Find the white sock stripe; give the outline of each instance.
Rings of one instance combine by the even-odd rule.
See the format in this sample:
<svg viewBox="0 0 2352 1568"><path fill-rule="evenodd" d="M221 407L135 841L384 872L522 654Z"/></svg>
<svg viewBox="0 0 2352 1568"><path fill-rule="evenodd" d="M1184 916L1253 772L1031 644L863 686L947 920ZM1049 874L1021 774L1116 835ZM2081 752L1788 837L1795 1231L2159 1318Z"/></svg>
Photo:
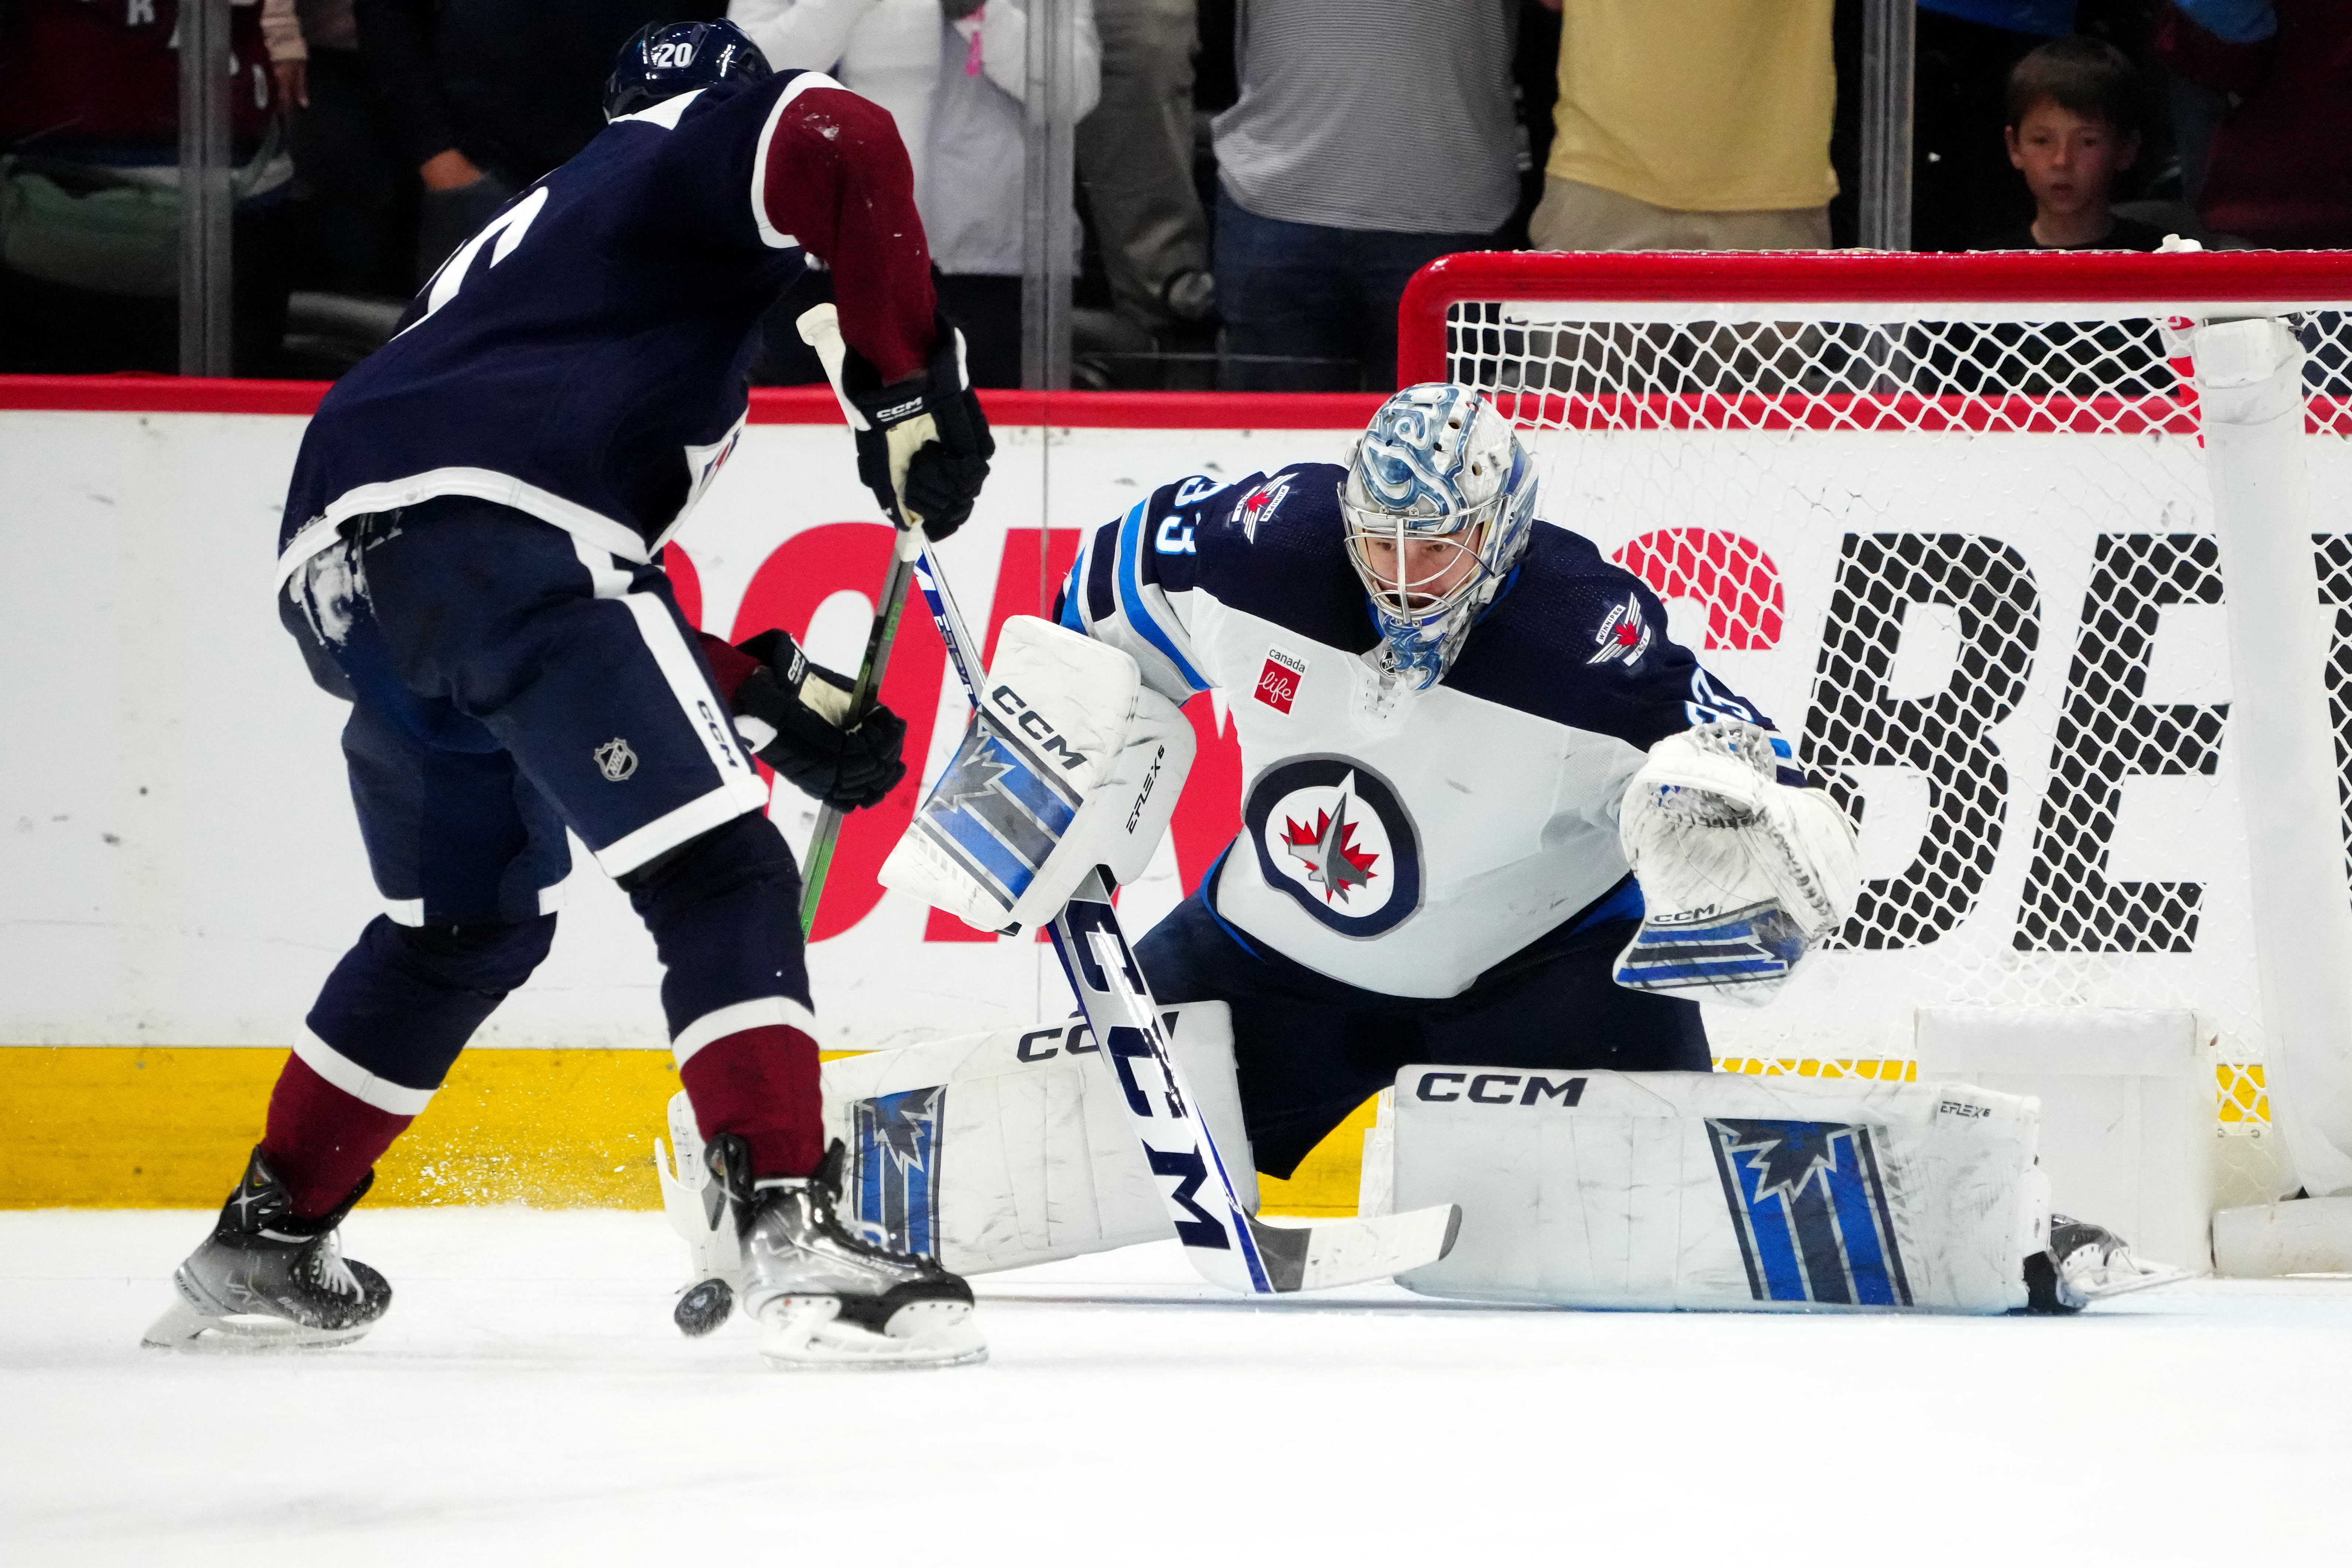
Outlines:
<svg viewBox="0 0 2352 1568"><path fill-rule="evenodd" d="M672 1048L676 1063L682 1068L698 1051L719 1039L755 1027L780 1026L797 1029L814 1038L814 1020L810 1008L788 997L768 997L730 1005L700 1016L682 1029L674 1039Z"/></svg>
<svg viewBox="0 0 2352 1568"><path fill-rule="evenodd" d="M312 1071L331 1086L376 1109L396 1115L415 1116L425 1110L436 1090L411 1089L384 1079L340 1053L307 1027L299 1032L291 1049Z"/></svg>

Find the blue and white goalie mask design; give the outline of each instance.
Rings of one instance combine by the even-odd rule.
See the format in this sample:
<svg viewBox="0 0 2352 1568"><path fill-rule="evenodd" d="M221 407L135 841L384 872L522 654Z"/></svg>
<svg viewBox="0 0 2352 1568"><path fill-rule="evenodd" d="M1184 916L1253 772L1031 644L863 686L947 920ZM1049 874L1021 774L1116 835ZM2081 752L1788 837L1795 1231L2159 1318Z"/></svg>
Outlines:
<svg viewBox="0 0 2352 1568"><path fill-rule="evenodd" d="M1351 562L1366 588L1383 642L1380 656L1383 668L1422 690L1438 682L1457 656L1470 627L1499 591L1528 542L1538 489L1533 464L1510 424L1486 396L1466 386L1432 382L1400 390L1384 404L1352 448L1339 495Z"/></svg>

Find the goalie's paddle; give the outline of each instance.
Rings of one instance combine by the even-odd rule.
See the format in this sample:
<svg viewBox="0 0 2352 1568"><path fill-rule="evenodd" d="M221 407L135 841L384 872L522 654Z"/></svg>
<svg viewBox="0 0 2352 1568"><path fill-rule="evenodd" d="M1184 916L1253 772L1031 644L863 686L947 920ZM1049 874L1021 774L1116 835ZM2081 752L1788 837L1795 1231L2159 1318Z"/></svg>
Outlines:
<svg viewBox="0 0 2352 1568"><path fill-rule="evenodd" d="M1394 1215L1317 1222L1306 1226L1275 1226L1244 1211L1222 1156L1168 1047L1160 1012L1119 925L1104 872L1092 869L1047 930L1085 1017L1118 1079L1125 1107L1187 1258L1211 1282L1244 1294L1273 1294L1383 1279L1443 1258L1450 1250L1459 1228L1459 1208L1449 1204ZM975 711L974 723L990 723L980 706L980 655L965 630L933 556L916 575Z"/></svg>
<svg viewBox="0 0 2352 1568"><path fill-rule="evenodd" d="M1460 1210L1449 1204L1400 1215L1277 1227L1245 1213L1218 1151L1169 1051L1159 1012L1118 924L1108 880L1099 868L1090 872L1048 930L1082 1012L1118 1077L1124 1103L1188 1259L1210 1281L1242 1293L1269 1294L1383 1279L1444 1258L1459 1233ZM926 554L914 574L980 723L981 648L971 639L934 554ZM818 353L853 427L860 419L841 386L845 347L833 306L818 306L798 319L800 335ZM900 534L900 558L922 550L919 525Z"/></svg>

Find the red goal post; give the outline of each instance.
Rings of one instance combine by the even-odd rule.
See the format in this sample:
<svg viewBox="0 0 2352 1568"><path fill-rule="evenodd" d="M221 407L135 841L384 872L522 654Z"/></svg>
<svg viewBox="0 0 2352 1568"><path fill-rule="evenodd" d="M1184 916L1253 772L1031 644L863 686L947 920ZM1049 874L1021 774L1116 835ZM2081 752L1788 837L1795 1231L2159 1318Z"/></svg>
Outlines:
<svg viewBox="0 0 2352 1568"><path fill-rule="evenodd" d="M1768 1009L1708 1009L1718 1058L1909 1058L1930 1009L2187 1010L2219 1075L2225 1128L2259 1131L2273 1092L2322 1118L2299 1150L2352 1141L2352 256L2328 253L1841 254L1471 253L1441 258L1411 281L1400 312L1400 381L1460 380L1492 394L1537 450L1549 520L1588 535L1665 597L1674 630L1717 676L1770 713L1861 826L1866 889L1843 937Z"/></svg>

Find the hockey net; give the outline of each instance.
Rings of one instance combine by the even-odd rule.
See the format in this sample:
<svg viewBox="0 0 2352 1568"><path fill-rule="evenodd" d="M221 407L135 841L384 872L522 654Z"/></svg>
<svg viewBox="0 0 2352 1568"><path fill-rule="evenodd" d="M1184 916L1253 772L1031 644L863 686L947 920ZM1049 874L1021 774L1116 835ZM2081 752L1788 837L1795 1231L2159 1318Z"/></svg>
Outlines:
<svg viewBox="0 0 2352 1568"><path fill-rule="evenodd" d="M2352 263L2315 256L1895 256L1846 253L1802 256L1474 255L1448 258L1417 278L1405 303L1400 378L1463 381L1493 394L1531 439L1545 477L1545 517L1586 534L1659 592L1676 637L1793 737L1803 763L1858 818L1866 885L1853 921L1770 1008L1708 1010L1717 1053L1740 1068L1908 1057L1916 1009L1929 1005L2192 1008L2214 1063L2222 1130L2258 1132L2266 1120L2263 1038L2238 773L2228 737L2230 678L2209 473L2181 329L2193 321L2261 314L2285 321L2304 345L2311 516L2352 529ZM2352 761L2352 534L2314 530L2322 599L2336 623L2326 679L2340 765ZM2347 854L2352 857L2352 795L2342 795Z"/></svg>

